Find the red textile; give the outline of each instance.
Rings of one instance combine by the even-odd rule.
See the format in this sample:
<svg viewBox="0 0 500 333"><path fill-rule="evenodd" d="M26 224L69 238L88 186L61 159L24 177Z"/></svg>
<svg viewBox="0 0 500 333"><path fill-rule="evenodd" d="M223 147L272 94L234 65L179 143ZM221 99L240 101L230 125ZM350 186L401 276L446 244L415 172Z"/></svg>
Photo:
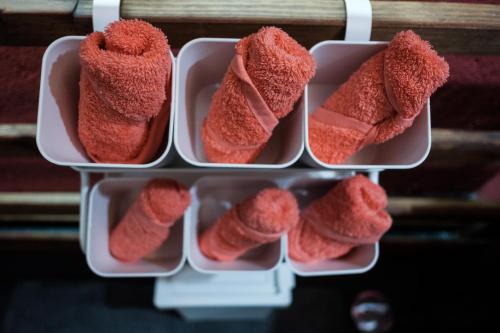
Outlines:
<svg viewBox="0 0 500 333"><path fill-rule="evenodd" d="M373 183L363 175L356 175L337 184L324 196L308 205L301 213L299 224L288 233L288 250L291 258L304 262L312 262L339 257L346 254L356 245L374 243L389 229L392 223L392 219L385 209L387 205L387 196L382 187Z"/></svg>
<svg viewBox="0 0 500 333"><path fill-rule="evenodd" d="M240 203L235 206L218 219L216 223L202 233L199 238L200 248L203 254L212 259L224 261L234 260L256 246L277 240L298 222L299 214L298 204L294 196L288 191L276 188L270 188L264 190Z"/></svg>
<svg viewBox="0 0 500 333"><path fill-rule="evenodd" d="M158 248L168 237L170 228L184 213L191 201L190 195L187 189L182 185L171 179L154 179L149 181L125 215L111 233L110 238L110 251L114 257L122 261L129 262L134 262L149 254Z"/></svg>

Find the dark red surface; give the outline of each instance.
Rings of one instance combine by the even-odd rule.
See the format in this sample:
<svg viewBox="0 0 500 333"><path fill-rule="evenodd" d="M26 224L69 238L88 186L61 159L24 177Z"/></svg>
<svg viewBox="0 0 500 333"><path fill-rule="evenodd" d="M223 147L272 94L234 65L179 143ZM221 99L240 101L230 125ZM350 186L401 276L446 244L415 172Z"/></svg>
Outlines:
<svg viewBox="0 0 500 333"><path fill-rule="evenodd" d="M35 123L36 119L40 78L41 62L45 48L41 47L10 47L0 46L0 123Z"/></svg>
<svg viewBox="0 0 500 333"><path fill-rule="evenodd" d="M62 167L54 165L43 158L37 150L34 140L30 139L26 139L21 141L0 142L0 191L74 191L79 190L79 177L77 172L67 167Z"/></svg>
<svg viewBox="0 0 500 333"><path fill-rule="evenodd" d="M435 93L431 99L432 113L432 126L436 128L443 128L489 130L500 130L500 56L465 56L447 55L446 59L450 66L450 78L446 85Z"/></svg>

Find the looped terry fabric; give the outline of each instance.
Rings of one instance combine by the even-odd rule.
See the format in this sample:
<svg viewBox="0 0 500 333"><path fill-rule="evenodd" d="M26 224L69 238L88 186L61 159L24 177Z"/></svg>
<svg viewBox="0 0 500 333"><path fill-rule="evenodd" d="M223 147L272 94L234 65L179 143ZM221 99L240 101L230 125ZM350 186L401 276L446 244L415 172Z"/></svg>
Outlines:
<svg viewBox="0 0 500 333"><path fill-rule="evenodd" d="M216 163L251 163L255 161L264 148L279 120L289 114L300 97L306 84L315 73L315 63L308 51L280 29L273 27L264 27L257 32L239 41L236 46L236 54L227 70L220 86L213 96L208 114L202 126L201 133L204 150L208 161Z"/></svg>
<svg viewBox="0 0 500 333"><path fill-rule="evenodd" d="M267 105L251 80L244 66L243 59L240 54L236 54L231 63L230 68L241 82L241 88L249 109L252 112L262 128L268 133L268 140L271 135L274 128L279 122ZM216 132L211 127L207 127L205 130L219 146L229 150L235 149L242 150L248 150L252 151L258 149L262 144L240 145L232 144L218 136Z"/></svg>
<svg viewBox="0 0 500 333"><path fill-rule="evenodd" d="M276 188L270 188L261 191L256 195L236 205L219 218L211 227L201 233L199 240L200 249L204 255L212 259L224 261L234 260L253 248L262 244L272 242L277 240L297 223L299 218L299 211L297 202L294 196L288 191Z"/></svg>
<svg viewBox="0 0 500 333"><path fill-rule="evenodd" d="M431 47L428 42L424 41L412 31L404 31L397 34L385 49L376 54L368 60L338 89L309 117L309 145L315 157L326 163L333 164L341 163L368 144L384 142L402 133L413 124L414 119L419 115L427 100L436 89L445 83L449 73L448 64Z"/></svg>
<svg viewBox="0 0 500 333"><path fill-rule="evenodd" d="M278 120L267 105L263 98L253 83L245 68L242 56L238 54L236 54L231 63L231 69L236 76L241 80L242 86L242 90L249 108L253 113L260 124L270 135L274 128L278 123Z"/></svg>
<svg viewBox="0 0 500 333"><path fill-rule="evenodd" d="M310 204L302 211L298 225L289 232L289 253L291 258L303 262L312 262L339 257L346 254L355 246L363 244L371 244L377 242L390 227L392 223L392 219L385 209L387 205L387 197L384 190L378 185L373 183L363 175L357 175L339 183L329 191L326 195Z"/></svg>
<svg viewBox="0 0 500 333"><path fill-rule="evenodd" d="M192 200L188 191L185 187L174 180L170 179L158 179L150 180L142 190L137 198L127 211L116 227L112 231L110 237L110 252L117 259L127 262L134 262L149 254L155 250L168 238L170 229L174 224L184 213Z"/></svg>
<svg viewBox="0 0 500 333"><path fill-rule="evenodd" d="M138 164L150 162L154 157L162 143L170 112L170 79L172 66L167 39L162 31L143 21L137 20L121 20L110 24L104 32L93 32L80 45L80 56L81 66L78 129L79 138L87 153L95 162L106 163L131 163Z"/></svg>

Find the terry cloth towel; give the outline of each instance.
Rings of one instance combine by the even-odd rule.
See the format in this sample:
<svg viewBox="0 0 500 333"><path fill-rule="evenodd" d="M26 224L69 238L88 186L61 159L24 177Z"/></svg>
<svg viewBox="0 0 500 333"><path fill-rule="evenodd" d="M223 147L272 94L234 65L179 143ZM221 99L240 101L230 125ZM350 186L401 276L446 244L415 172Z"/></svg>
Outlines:
<svg viewBox="0 0 500 333"><path fill-rule="evenodd" d="M368 144L384 142L402 133L413 124L414 120L423 108L427 100L436 89L444 84L449 74L448 64L431 48L430 44L411 31L405 31L397 34L386 49L376 54L367 61L309 117L309 144L314 155L323 162L331 164L339 164Z"/></svg>
<svg viewBox="0 0 500 333"><path fill-rule="evenodd" d="M149 254L158 248L169 237L169 230L173 225L184 213L192 200L188 191L185 187L174 180L168 179L154 179L148 182L135 201L118 224L112 231L110 237L110 252L116 259L127 262L134 262Z"/></svg>
<svg viewBox="0 0 500 333"><path fill-rule="evenodd" d="M79 137L89 157L97 163L115 163L140 164L152 161L162 144L170 113L170 79L172 66L167 39L162 31L143 21L137 20L121 20L110 24L104 32L93 32L81 43L80 52L81 67L78 130Z"/></svg>
<svg viewBox="0 0 500 333"><path fill-rule="evenodd" d="M264 27L254 34L242 39L236 46L236 53L226 73L220 86L213 97L208 114L203 124L201 135L206 156L210 162L219 163L252 163L262 151L270 138L273 130L280 120L293 110L294 105L301 96L305 86L314 74L315 70L315 63L309 52L283 31L274 27Z"/></svg>
<svg viewBox="0 0 500 333"><path fill-rule="evenodd" d="M288 233L288 250L291 258L301 262L314 262L329 259L337 258L346 254L356 245L376 243L390 227L392 223L392 219L385 209L388 201L384 189L371 181L363 175L356 175L337 184L324 196L308 205L301 213L299 224Z"/></svg>
<svg viewBox="0 0 500 333"><path fill-rule="evenodd" d="M223 261L228 261L236 259L254 247L277 240L298 222L299 216L298 204L294 196L288 191L276 188L270 188L264 190L233 207L216 221L213 225L202 233L199 238L200 249L204 255L212 259Z"/></svg>

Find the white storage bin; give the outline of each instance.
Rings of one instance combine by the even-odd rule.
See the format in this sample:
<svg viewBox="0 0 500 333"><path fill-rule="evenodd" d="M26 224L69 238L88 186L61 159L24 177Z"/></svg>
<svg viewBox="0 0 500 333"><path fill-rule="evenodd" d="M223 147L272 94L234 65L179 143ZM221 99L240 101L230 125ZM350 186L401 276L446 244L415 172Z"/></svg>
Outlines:
<svg viewBox="0 0 500 333"><path fill-rule="evenodd" d="M173 134L175 89L175 75L176 71L175 60L172 53L170 53L172 60L170 117L168 131L165 135L165 142L161 154L156 160L142 164L95 163L87 156L83 147L78 138L77 127L79 91L80 63L79 54L80 44L85 36L68 36L56 40L48 47L43 57L42 64L36 140L38 148L44 158L55 164L64 166L85 167L96 168L100 167L129 169L157 167L166 164L173 155L174 151L171 147Z"/></svg>
<svg viewBox="0 0 500 333"><path fill-rule="evenodd" d="M367 146L341 164L330 164L323 162L315 157L309 145L308 126L308 114L304 113L305 150L302 160L311 166L331 169L358 170L406 169L416 167L424 161L430 151L431 143L430 103L428 100L426 105L411 127L402 134L386 142ZM306 87L305 97L306 103L305 109L311 114L325 101L328 96L342 84L369 58L387 46L387 42L358 42L336 41L324 41L312 47L310 51L317 63L317 69L316 74Z"/></svg>
<svg viewBox="0 0 500 333"><path fill-rule="evenodd" d="M177 62L177 88L174 144L179 154L184 160L192 165L202 167L247 168L284 168L289 166L299 159L303 151L303 122L306 106L302 99L295 105L295 110L280 122L273 132L272 136L265 149L253 164L237 164L215 163L208 162L205 155L201 139L201 126L208 112L212 96L218 87L235 53L235 45L239 39L201 38L190 41L179 51Z"/></svg>
<svg viewBox="0 0 500 333"><path fill-rule="evenodd" d="M178 220L170 230L170 235L160 248L150 255L134 263L124 263L114 258L109 251L109 238L111 230L120 220L138 196L149 179L119 178L108 178L97 183L93 188L90 194L88 209L88 222L86 253L87 262L92 271L101 276L108 277L149 277L168 276L174 274L180 270L185 262L184 239L184 223L182 218Z"/></svg>
<svg viewBox="0 0 500 333"><path fill-rule="evenodd" d="M314 263L304 263L296 261L288 256L288 249L286 249L286 261L289 265L292 271L298 275L303 276L340 275L354 274L358 274L366 272L372 268L378 259L379 251L378 243L374 244L357 246L346 255L336 259L325 260ZM306 177L298 178L290 184L288 189L294 194L298 201L301 209L305 208L308 204L326 194L339 180L320 178L313 174ZM286 239L284 244L288 244Z"/></svg>
<svg viewBox="0 0 500 333"><path fill-rule="evenodd" d="M277 187L277 184L268 179L249 176L227 176L225 177L203 177L196 182L191 189L192 203L185 215L187 253L189 263L196 270L203 273L216 273L242 271L265 271L275 269L283 259L283 248L282 239L271 243L262 245L251 250L243 256L232 261L219 261L210 259L203 254L199 248L198 235L216 222L218 218L236 204L266 188Z"/></svg>
<svg viewBox="0 0 500 333"><path fill-rule="evenodd" d="M323 195L340 180L354 175L354 172L304 169L270 170L234 170L232 176L226 176L227 172L221 169L200 170L196 169L173 169L165 170L157 169L148 171L126 170L106 174L106 178L92 187L90 197L84 195L88 184L83 181L82 192L81 225L82 235L87 235L84 248L89 266L96 274L108 277L167 276L177 273L184 264L186 257L192 269L204 273L240 273L273 271L285 258L285 262L295 274L304 276L358 274L366 272L374 266L378 258L378 244L360 246L344 257L309 264L296 262L288 257L285 237L278 241L252 250L246 255L232 262L220 262L206 258L200 251L198 246L199 224L204 225L215 222L231 205L241 201L267 187L278 187L288 189L295 195L302 209L311 201ZM117 222L149 179L160 177L175 179L191 189L192 203L184 215L184 224L179 220L174 228L182 228L178 233L184 233L183 248L179 250L179 238L171 243L173 234L154 257L158 258L163 257L159 261L146 259L138 264L127 264L119 262L109 254L108 243L110 226ZM376 172L370 177L377 183ZM83 178L87 178L88 173L82 173ZM181 262L178 255L182 251ZM175 249L169 248L175 243Z"/></svg>

